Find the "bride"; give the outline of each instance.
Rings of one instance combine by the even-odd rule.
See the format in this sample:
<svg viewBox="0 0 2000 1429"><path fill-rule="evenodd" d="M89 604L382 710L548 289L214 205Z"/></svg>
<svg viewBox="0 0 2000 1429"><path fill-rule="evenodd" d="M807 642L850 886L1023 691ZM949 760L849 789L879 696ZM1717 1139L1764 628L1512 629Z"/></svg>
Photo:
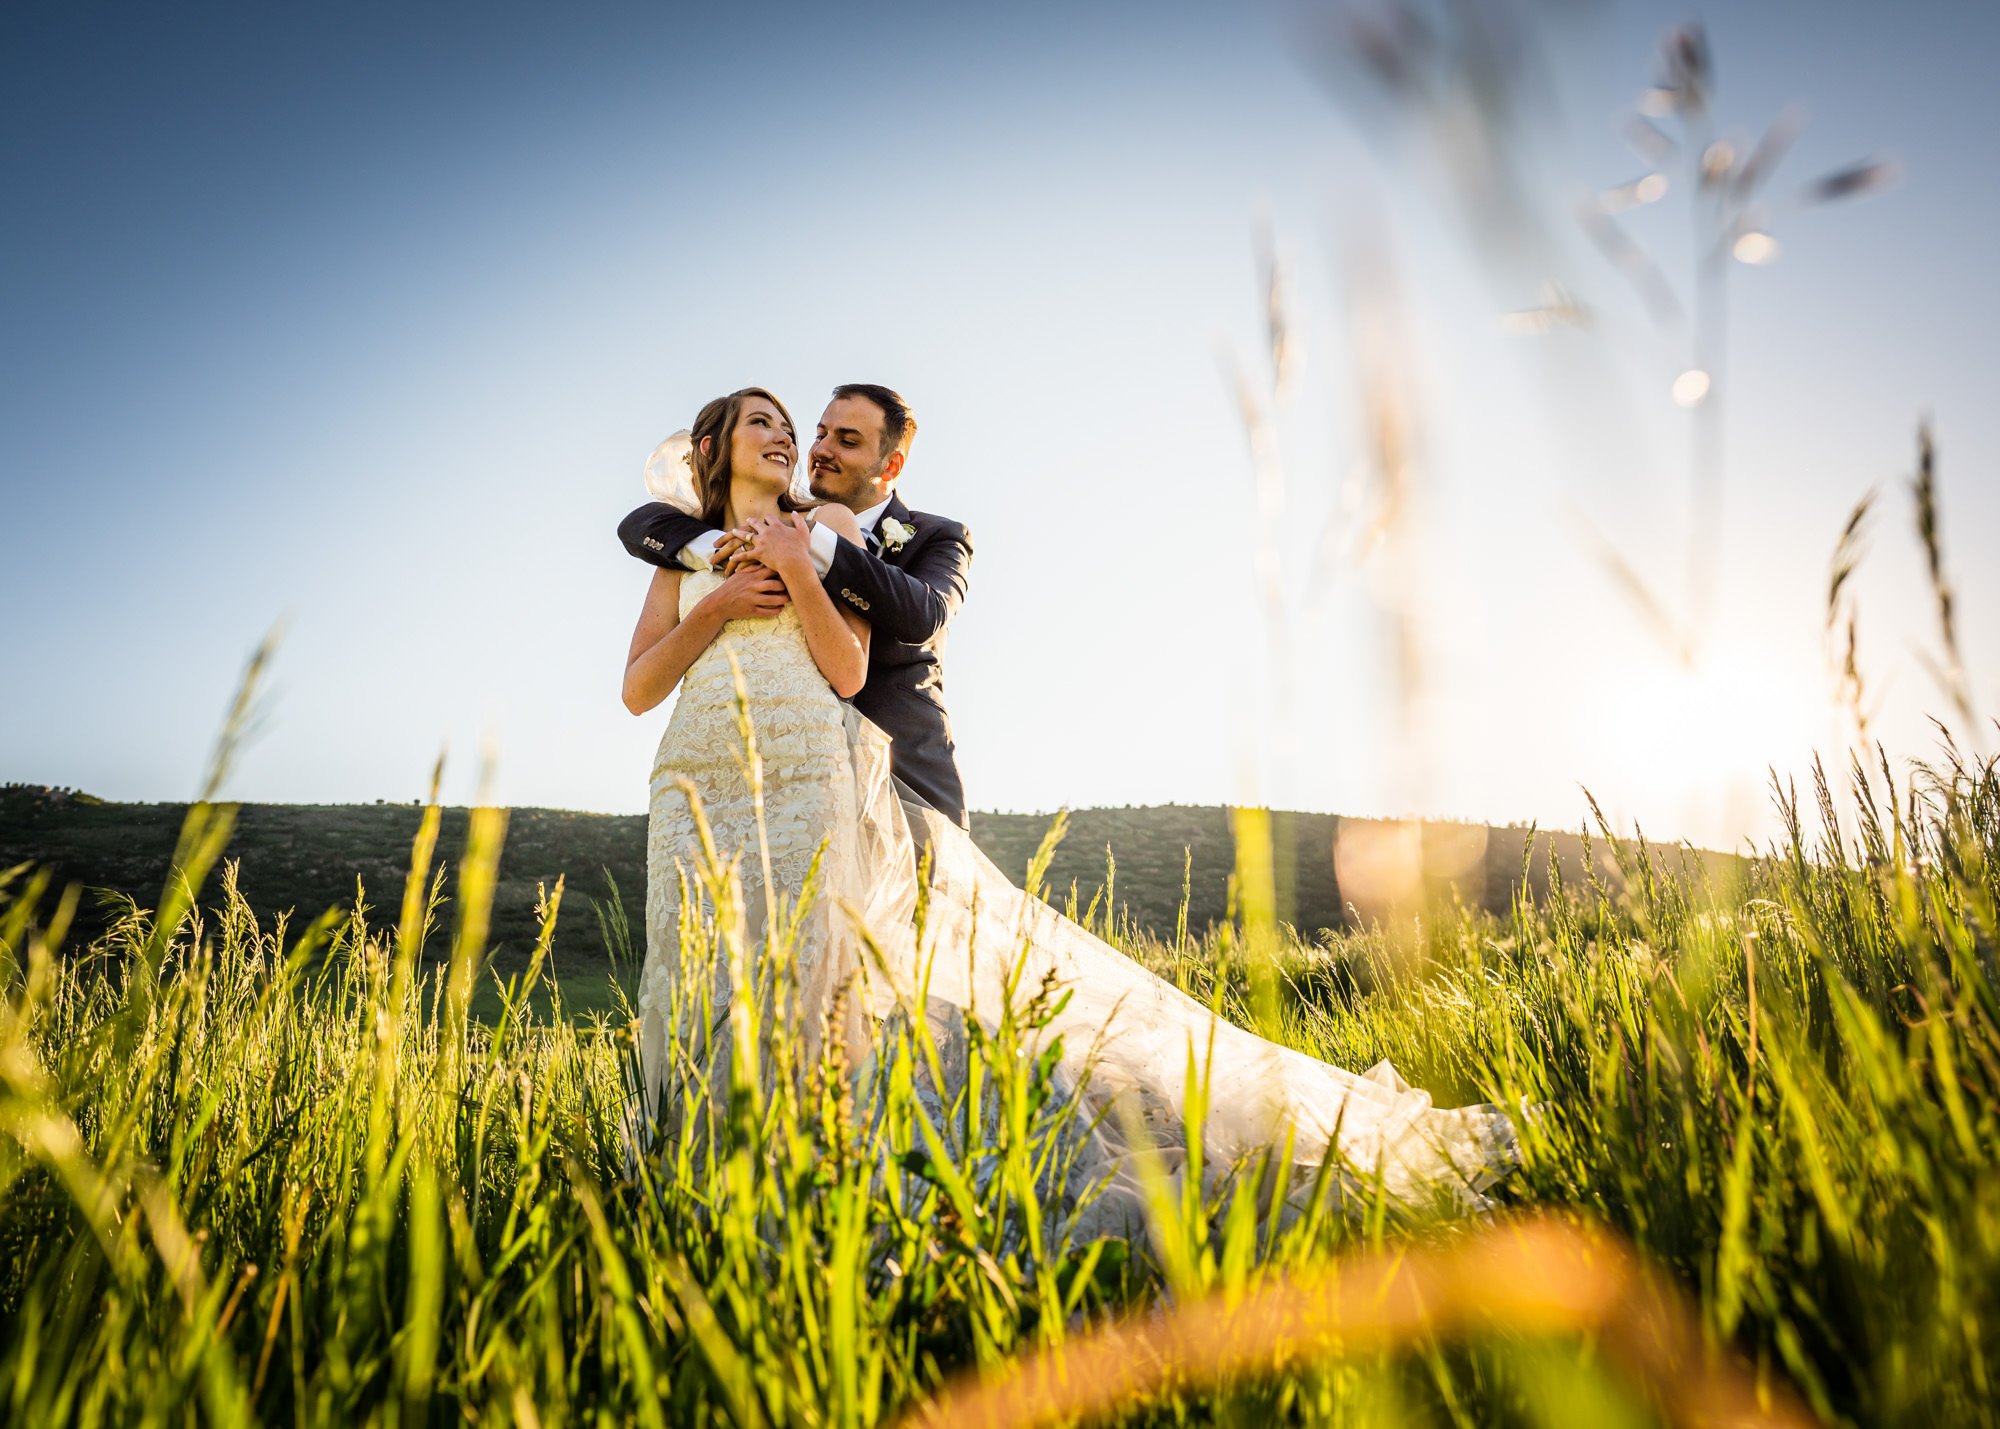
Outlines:
<svg viewBox="0 0 2000 1429"><path fill-rule="evenodd" d="M1034 1050L1057 1047L1057 1081L1084 1099L1088 1132L1070 1173L1107 1185L1077 1222L1086 1232L1139 1228L1135 1132L1175 1171L1184 1161L1186 1106L1203 1102L1205 1165L1221 1170L1269 1148L1286 1148L1299 1185L1330 1158L1350 1185L1380 1184L1406 1205L1445 1200L1473 1209L1517 1160L1512 1125L1498 1107L1437 1108L1385 1063L1358 1075L1241 1030L1011 883L955 824L898 789L889 776L888 738L843 702L860 687L868 667L869 626L830 598L808 568L786 577L753 563L729 572L656 569L629 650L623 701L644 714L681 689L653 764L648 837L647 950L638 998L641 1113L654 1119L673 1072L721 1102L732 1061L732 1002L749 969L720 966L696 976L683 904L705 893L699 871L738 861L742 907L709 907L752 950L772 931L796 951L777 1015L794 1031L807 1068L834 1052L851 1068L866 1066L885 1017L921 1005L940 1045L962 1048L965 1017L988 1023L1016 989L1052 985L1068 996L1047 999ZM769 521L822 524L847 542L862 539L852 512L797 496L798 448L790 416L771 393L753 387L706 404L669 476L676 503L728 530ZM912 932L920 846L929 854L924 940L934 951L921 959ZM691 1045L706 1049L706 1067L667 1066Z"/></svg>

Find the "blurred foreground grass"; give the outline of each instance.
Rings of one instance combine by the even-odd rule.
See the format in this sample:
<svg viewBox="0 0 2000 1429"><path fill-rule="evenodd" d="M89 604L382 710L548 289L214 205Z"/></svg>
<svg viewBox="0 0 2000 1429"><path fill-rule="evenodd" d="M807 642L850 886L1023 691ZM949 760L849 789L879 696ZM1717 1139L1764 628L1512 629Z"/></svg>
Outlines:
<svg viewBox="0 0 2000 1429"><path fill-rule="evenodd" d="M553 884L535 944L487 1020L471 1016L505 818L474 810L454 877L436 862L439 815L424 811L398 908L296 928L259 926L226 868L210 897L194 896L229 840L229 808L193 807L157 912L123 916L87 947L57 952L76 905L44 875L16 869L0 897L0 1417L19 1423L175 1421L868 1424L920 1407L959 1371L1059 1348L1107 1317L1167 1301L1234 1300L1349 1251L1451 1247L1477 1229L1349 1200L1279 1226L1258 1223L1254 1166L1208 1203L1159 1195L1151 1246L1075 1242L1036 1194L1065 1113L1022 1046L1033 1003L972 1036L984 1092L933 1113L911 1089L924 1034L892 1038L874 1098L851 1099L823 1077L796 1091L735 1065L729 1114L632 1165L623 1149L625 1013L575 1019L558 991L546 1016L528 995L567 936L601 917L612 945L633 935L612 909L567 907ZM1440 1099L1542 1103L1506 1201L1616 1231L1695 1300L1706 1352L1767 1386L1789 1382L1823 1418L1877 1424L1992 1423L2000 1315L2000 776L1989 762L1920 772L1909 785L1855 769L1861 822L1841 829L1830 796L1786 805L1789 839L1720 888L1702 866L1609 841L1621 878L1553 879L1500 915L1455 903L1316 943L1286 937L1261 966L1231 932L1159 938L1097 912L1092 924L1141 960L1273 1037L1353 1069L1385 1057ZM1670 1388L1616 1371L1593 1338L1504 1322L1458 1335L1356 1340L1353 1352L1213 1386L1131 1393L1123 1408L1143 1423L1652 1423Z"/></svg>

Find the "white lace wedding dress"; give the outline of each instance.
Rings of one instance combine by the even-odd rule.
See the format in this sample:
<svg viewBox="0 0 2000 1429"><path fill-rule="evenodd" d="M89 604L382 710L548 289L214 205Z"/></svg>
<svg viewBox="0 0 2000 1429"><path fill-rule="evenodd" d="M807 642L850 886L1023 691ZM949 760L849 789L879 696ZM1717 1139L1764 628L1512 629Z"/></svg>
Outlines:
<svg viewBox="0 0 2000 1429"><path fill-rule="evenodd" d="M1017 1003L1052 974L1070 999L1035 1036L1040 1049L1061 1038L1056 1080L1085 1101L1087 1135L1067 1174L1074 1184L1110 1182L1078 1219L1082 1230L1136 1230L1139 1180L1128 1135L1137 1114L1170 1173L1183 1166L1190 1057L1207 1064L1205 1163L1212 1175L1267 1148L1288 1148L1296 1196L1332 1150L1346 1186L1384 1185L1397 1201L1484 1207L1483 1191L1516 1163L1513 1126L1496 1106L1439 1109L1384 1062L1359 1075L1272 1043L1233 1025L1010 882L954 824L895 792L885 736L837 698L813 663L796 612L788 606L774 619L732 621L688 670L653 766L648 844L647 951L638 1000L640 1070L645 1111L655 1111L674 1047L707 1046L708 1068L679 1068L679 1086L726 1082L731 975L718 967L708 987L690 987L680 912L703 856L688 788L697 793L720 860L740 860L745 946L756 947L770 918L788 919L811 872L816 894L798 931L792 1002L783 1011L811 1059L835 1037L853 1069L867 1066L881 1020L927 994L924 1013L950 1063L963 1055L966 1012L992 1026L1017 960ZM933 871L922 955L911 932L918 844L929 844ZM762 843L739 717L748 716L761 766ZM720 578L707 572L682 579L682 615ZM866 926L880 955L865 967L855 923Z"/></svg>

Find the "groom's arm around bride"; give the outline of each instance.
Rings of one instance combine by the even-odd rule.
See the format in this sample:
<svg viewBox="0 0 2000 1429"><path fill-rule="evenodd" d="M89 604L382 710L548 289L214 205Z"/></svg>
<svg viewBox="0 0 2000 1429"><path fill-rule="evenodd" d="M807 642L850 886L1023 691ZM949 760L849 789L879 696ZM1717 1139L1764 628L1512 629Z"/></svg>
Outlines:
<svg viewBox="0 0 2000 1429"><path fill-rule="evenodd" d="M823 582L832 595L865 614L877 636L910 645L924 645L940 639L965 598L972 550L969 534L961 524L933 514L910 511L900 500L893 497L864 549L847 542L835 542Z"/></svg>
<svg viewBox="0 0 2000 1429"><path fill-rule="evenodd" d="M963 827L969 823L942 686L942 656L947 628L966 595L973 546L965 526L948 518L907 508L896 491L916 425L905 403L890 389L855 383L837 389L818 426L809 465L813 495L853 509L868 540L866 549L838 539L825 527L815 527L811 540L814 564L834 602L865 617L872 629L867 680L853 704L891 737L893 772L932 807ZM630 554L657 567L702 569L745 548L739 533L719 533L707 520L656 501L631 512L618 527L621 541Z"/></svg>

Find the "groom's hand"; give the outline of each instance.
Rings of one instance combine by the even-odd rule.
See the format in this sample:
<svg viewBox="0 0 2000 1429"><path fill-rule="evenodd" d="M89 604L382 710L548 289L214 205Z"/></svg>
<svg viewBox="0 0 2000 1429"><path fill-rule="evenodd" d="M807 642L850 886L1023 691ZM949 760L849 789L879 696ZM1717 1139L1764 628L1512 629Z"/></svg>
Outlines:
<svg viewBox="0 0 2000 1429"><path fill-rule="evenodd" d="M783 518L758 517L750 521L751 541L748 549L752 556L790 583L795 580L817 582L817 573L811 559L810 528L802 514L794 512Z"/></svg>

